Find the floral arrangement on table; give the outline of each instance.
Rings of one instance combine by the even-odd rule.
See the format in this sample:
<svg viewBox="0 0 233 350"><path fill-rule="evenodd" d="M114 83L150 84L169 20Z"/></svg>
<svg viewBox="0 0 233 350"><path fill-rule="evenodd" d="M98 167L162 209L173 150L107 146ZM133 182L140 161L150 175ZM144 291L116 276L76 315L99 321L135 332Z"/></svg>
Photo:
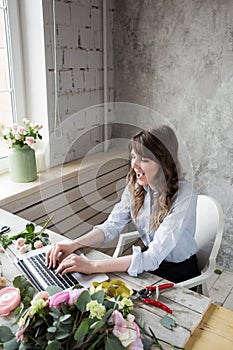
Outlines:
<svg viewBox="0 0 233 350"><path fill-rule="evenodd" d="M25 253L28 251L40 248L47 245L51 243L49 238L49 234L45 232L45 230L50 221L53 219L54 215L50 217L42 224L44 226L40 227L38 231L37 229L37 225L33 223L27 223L25 229L20 232L16 235L10 236L6 233L1 235L0 238L0 245L1 245L3 249L5 249L10 245L15 242L17 249L18 249L20 253Z"/></svg>
<svg viewBox="0 0 233 350"><path fill-rule="evenodd" d="M43 138L42 137L39 132L42 128L44 126L37 124L36 124L25 118L22 120L23 126L21 126L15 123L11 127L7 127L2 124L0 124L0 140L1 140L5 141L9 148L14 148L18 146L22 148L22 147L26 145L31 146L35 143L37 138L41 140Z"/></svg>
<svg viewBox="0 0 233 350"><path fill-rule="evenodd" d="M16 321L13 325L0 326L0 345L7 350L25 349L56 350L62 349L111 350L122 350L126 349L137 350L155 348L163 349L159 339L157 339L152 330L148 332L138 323L133 314L133 310L134 306L131 298L133 291L123 281L113 280L109 282L95 283L88 289L83 288L77 284L73 289L62 290L58 287L52 286L45 291L37 293L27 280L21 276L17 276L13 282L14 287L16 290L15 297L19 306L15 309ZM17 291L20 291L21 301L19 300ZM173 348L179 348L170 344Z"/></svg>

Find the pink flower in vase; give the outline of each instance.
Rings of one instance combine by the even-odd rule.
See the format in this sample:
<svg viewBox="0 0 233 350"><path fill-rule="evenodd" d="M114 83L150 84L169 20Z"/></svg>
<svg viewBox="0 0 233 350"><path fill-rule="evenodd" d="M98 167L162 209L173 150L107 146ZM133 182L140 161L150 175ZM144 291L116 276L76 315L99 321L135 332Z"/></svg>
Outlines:
<svg viewBox="0 0 233 350"><path fill-rule="evenodd" d="M26 144L29 146L33 145L35 141L34 138L35 137L26 137L25 141L25 145Z"/></svg>

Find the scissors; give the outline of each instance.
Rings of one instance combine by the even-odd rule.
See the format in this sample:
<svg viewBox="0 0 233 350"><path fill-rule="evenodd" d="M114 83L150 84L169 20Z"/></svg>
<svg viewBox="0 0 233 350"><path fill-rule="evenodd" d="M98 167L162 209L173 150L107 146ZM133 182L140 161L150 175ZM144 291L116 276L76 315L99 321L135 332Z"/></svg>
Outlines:
<svg viewBox="0 0 233 350"><path fill-rule="evenodd" d="M2 234L6 233L10 231L10 226L4 225L6 226L2 226L0 230L0 234Z"/></svg>
<svg viewBox="0 0 233 350"><path fill-rule="evenodd" d="M174 286L174 283L166 283L164 284L152 286L147 286L144 288L138 291L134 290L134 295L145 304L149 304L160 308L169 313L172 314L172 310L169 307L157 300L158 298L159 291L171 288ZM156 299L151 298L152 294L152 292L155 292L156 294Z"/></svg>

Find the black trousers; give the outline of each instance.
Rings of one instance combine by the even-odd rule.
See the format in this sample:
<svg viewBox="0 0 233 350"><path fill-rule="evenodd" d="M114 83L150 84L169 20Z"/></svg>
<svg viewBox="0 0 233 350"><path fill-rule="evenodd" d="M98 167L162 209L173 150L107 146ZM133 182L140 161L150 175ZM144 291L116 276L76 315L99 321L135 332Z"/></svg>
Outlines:
<svg viewBox="0 0 233 350"><path fill-rule="evenodd" d="M200 273L198 267L198 263L196 255L193 255L188 259L184 261L177 263L164 261L160 264L159 268L153 271L149 271L149 272L168 280L172 282L177 283L182 282L189 279L200 275Z"/></svg>

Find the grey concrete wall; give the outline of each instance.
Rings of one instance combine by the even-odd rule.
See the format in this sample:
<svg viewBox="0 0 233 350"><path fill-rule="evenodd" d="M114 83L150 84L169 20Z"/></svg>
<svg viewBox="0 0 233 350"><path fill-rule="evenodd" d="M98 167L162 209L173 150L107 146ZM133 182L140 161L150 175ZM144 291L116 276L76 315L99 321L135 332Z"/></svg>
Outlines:
<svg viewBox="0 0 233 350"><path fill-rule="evenodd" d="M114 41L115 101L135 103L140 105L147 106L163 115L166 120L174 125L186 146L192 162L194 181L200 193L211 195L219 201L224 211L225 219L225 226L224 237L218 259L219 264L233 271L233 144L232 140L233 134L232 126L233 115L233 0L116 0L116 10L114 26L115 30Z"/></svg>

